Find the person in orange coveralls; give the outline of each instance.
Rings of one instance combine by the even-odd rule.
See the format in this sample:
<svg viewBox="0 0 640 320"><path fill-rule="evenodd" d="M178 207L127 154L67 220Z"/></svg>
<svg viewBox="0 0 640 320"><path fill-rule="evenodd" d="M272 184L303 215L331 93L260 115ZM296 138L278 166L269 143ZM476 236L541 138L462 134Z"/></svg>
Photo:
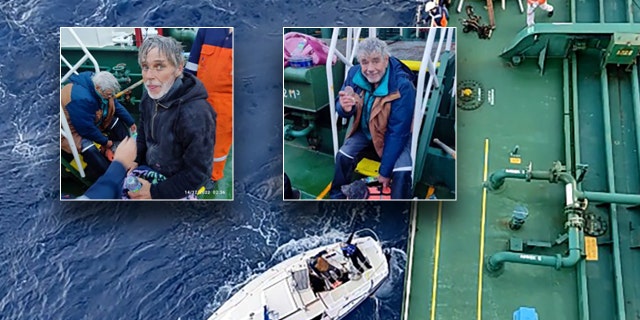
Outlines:
<svg viewBox="0 0 640 320"><path fill-rule="evenodd" d="M208 191L214 188L215 182L224 177L223 172L233 139L233 107L232 102L233 78L233 28L199 28L190 52L189 59L185 67L185 71L195 74L204 84L209 96L207 100L211 104L217 115L216 141L213 155L214 159L211 180L204 186Z"/></svg>

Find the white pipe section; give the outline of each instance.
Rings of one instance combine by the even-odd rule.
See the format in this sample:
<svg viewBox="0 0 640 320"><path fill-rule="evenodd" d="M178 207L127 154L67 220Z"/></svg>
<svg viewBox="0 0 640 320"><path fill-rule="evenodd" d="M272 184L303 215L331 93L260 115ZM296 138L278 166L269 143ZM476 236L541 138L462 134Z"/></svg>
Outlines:
<svg viewBox="0 0 640 320"><path fill-rule="evenodd" d="M334 157L335 162L335 157L339 149L338 143L337 126L337 117L335 104L334 85L333 81L332 62L334 54L335 54L339 31L340 28L333 28L332 38L331 41L326 64L326 71L328 88L329 100L331 123Z"/></svg>
<svg viewBox="0 0 640 320"><path fill-rule="evenodd" d="M61 135L67 139L75 161L77 166L78 171L81 177L85 178L85 173L79 156L75 142L71 133L69 125L65 114L63 110L62 105L60 105L61 125L62 126L61 131Z"/></svg>
<svg viewBox="0 0 640 320"><path fill-rule="evenodd" d="M427 39L418 75L418 85L416 93L416 99L414 107L414 112L412 134L411 150L412 168L411 173L412 177L412 181L414 181L415 167L417 148L417 141L420 134L420 130L422 123L423 112L422 111L422 101L428 99L429 92L424 90L427 66L427 62L430 58L430 55L435 37L435 33L433 28L428 29Z"/></svg>

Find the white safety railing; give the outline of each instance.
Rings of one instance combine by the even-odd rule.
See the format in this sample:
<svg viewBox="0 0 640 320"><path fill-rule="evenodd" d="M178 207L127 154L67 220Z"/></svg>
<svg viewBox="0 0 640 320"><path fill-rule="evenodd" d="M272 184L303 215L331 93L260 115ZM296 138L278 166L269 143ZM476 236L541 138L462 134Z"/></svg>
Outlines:
<svg viewBox="0 0 640 320"><path fill-rule="evenodd" d="M429 28L427 31L427 39L418 75L417 92L414 109L413 127L411 148L412 168L412 179L415 172L415 167L418 144L418 139L423 120L431 92L434 86L438 89L442 84L438 76L438 72L443 73L446 66L442 66L437 70L436 65L440 58L443 48L446 53L451 50L455 28ZM439 40L435 52L433 50L433 46L437 33L439 33ZM428 69L430 79L426 80L426 73ZM425 80L427 83L425 87Z"/></svg>
<svg viewBox="0 0 640 320"><path fill-rule="evenodd" d="M91 54L72 28L63 28L72 35L84 53L83 57L75 64L71 65L67 59L60 53L61 60L70 70L65 75L61 77L60 83L61 85L73 74L78 74L77 70L89 59L94 65L95 72L99 72L99 64ZM80 176L84 178L85 174L75 142L71 133L68 120L61 104L60 106L60 112L61 126L60 131L61 135L67 139L75 161Z"/></svg>
<svg viewBox="0 0 640 320"><path fill-rule="evenodd" d="M337 44L340 28L333 28L332 36L326 64L326 72L328 87L329 100L333 146L334 159L339 149L337 125L338 117L336 110L333 77L332 61L334 56L337 56L345 65L345 72L344 77L346 78L349 70L353 65L353 61L355 57L357 50L361 28L347 28L347 39L346 48L347 56L343 55L337 48Z"/></svg>

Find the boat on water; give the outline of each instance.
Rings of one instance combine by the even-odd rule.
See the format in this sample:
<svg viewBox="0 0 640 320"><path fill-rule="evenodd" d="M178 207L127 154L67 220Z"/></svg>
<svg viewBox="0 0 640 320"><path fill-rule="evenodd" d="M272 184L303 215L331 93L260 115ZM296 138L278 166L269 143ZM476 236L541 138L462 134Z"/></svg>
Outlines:
<svg viewBox="0 0 640 320"><path fill-rule="evenodd" d="M290 258L274 266L251 281L229 299L211 316L208 320L273 320L277 319L296 320L317 320L342 319L377 290L389 275L389 268L387 258L380 242L371 237L359 237L348 243L356 246L365 258L366 263L361 260L357 260L358 265L351 259L342 254L344 242L335 243L310 250Z"/></svg>

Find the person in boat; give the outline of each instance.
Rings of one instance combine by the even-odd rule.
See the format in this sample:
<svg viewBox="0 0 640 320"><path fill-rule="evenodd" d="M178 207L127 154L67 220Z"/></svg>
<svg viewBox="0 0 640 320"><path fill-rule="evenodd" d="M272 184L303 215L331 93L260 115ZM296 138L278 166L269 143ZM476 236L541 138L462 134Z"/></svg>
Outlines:
<svg viewBox="0 0 640 320"><path fill-rule="evenodd" d="M120 86L116 78L109 71L94 72L84 72L71 76L68 83L61 90L60 96L62 109L69 122L69 127L77 150L82 156L87 165L86 169L88 178L95 179L101 176L107 169L111 160L113 147L129 135L129 129L134 133L137 129L133 118L127 110L114 98L116 93L120 90ZM61 137L61 148L64 152L63 156L68 159L72 158L71 146L66 137ZM100 145L100 150L96 145Z"/></svg>
<svg viewBox="0 0 640 320"><path fill-rule="evenodd" d="M167 179L153 183L138 177L143 186L136 192L127 192L130 199L175 199L195 196L197 192L209 179L212 169L216 122L216 113L207 101L207 92L202 82L192 74L183 72L185 62L181 45L173 37L153 36L144 40L139 50L138 61L141 67L145 90L140 103L140 119L137 140L137 153L136 164L154 171Z"/></svg>
<svg viewBox="0 0 640 320"><path fill-rule="evenodd" d="M355 244L351 243L353 239L354 233L352 233L346 242L341 243L341 249L344 256L350 259L356 269L361 273L365 272L362 266L361 266L359 262L362 262L367 269L372 268L369 262L358 247Z"/></svg>
<svg viewBox="0 0 640 320"><path fill-rule="evenodd" d="M208 101L217 114L217 122L212 171L210 181L207 182L206 189L210 190L214 188L216 182L224 177L224 168L233 140L233 115L232 96L233 88L232 73L233 39L232 28L199 28L193 43L186 66L185 71L195 74L203 83L208 93Z"/></svg>
<svg viewBox="0 0 640 320"><path fill-rule="evenodd" d="M374 153L380 160L379 174L377 179L385 188L391 186L391 199L410 199L412 195L412 187L411 174L412 162L410 154L412 125L416 91L413 81L415 77L409 68L396 58L390 56L386 43L376 38L368 38L359 43L357 55L360 64L351 68L341 89L336 104L336 110L340 116L346 118L355 117L352 128L336 156L334 175L329 195L331 199L346 199L340 188L351 182L351 176L357 162L361 155L373 149Z"/></svg>
<svg viewBox="0 0 640 320"><path fill-rule="evenodd" d="M340 286L343 282L341 279L342 272L337 268L332 265L322 256L328 252L323 250L317 254L311 259L310 264L311 269L321 278L327 282L328 282L327 290Z"/></svg>
<svg viewBox="0 0 640 320"><path fill-rule="evenodd" d="M448 24L449 14L444 2L438 4L434 1L430 1L425 4L425 9L426 15L424 25L431 27L447 27Z"/></svg>
<svg viewBox="0 0 640 320"><path fill-rule="evenodd" d="M554 12L554 8L552 5L548 4L546 0L527 0L527 14L526 21L527 27L532 27L535 23L535 11L537 7L547 12L547 17L552 17Z"/></svg>
<svg viewBox="0 0 640 320"><path fill-rule="evenodd" d="M119 143L114 154L113 160L104 174L96 180L96 182L81 196L75 199L81 200L96 199L116 199L120 198L122 186L128 170L133 167L137 153L136 146L136 139L127 137Z"/></svg>

